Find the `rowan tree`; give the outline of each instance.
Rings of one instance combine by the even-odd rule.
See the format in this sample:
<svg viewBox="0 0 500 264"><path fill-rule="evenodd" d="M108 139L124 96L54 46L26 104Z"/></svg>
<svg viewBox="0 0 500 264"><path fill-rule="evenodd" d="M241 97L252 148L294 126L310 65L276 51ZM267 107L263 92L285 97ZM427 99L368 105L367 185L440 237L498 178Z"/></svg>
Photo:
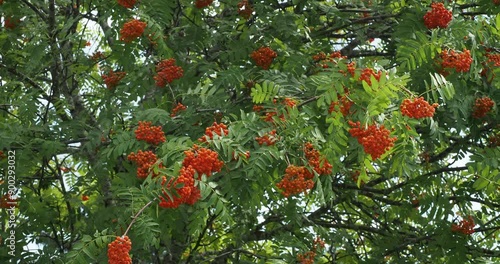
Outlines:
<svg viewBox="0 0 500 264"><path fill-rule="evenodd" d="M500 120L498 106L500 99L500 6L497 0L444 1L328 0L207 0L105 0L1 0L0 59L0 198L0 244L0 263L477 263L499 261ZM14 230L14 250L9 249L7 240ZM15 170L8 165L15 158Z"/></svg>

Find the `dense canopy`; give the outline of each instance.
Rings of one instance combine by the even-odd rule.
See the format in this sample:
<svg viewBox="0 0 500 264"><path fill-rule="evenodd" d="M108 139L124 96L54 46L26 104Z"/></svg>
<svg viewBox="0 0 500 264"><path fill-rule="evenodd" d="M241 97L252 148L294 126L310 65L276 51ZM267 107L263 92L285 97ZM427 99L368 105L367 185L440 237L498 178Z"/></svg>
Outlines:
<svg viewBox="0 0 500 264"><path fill-rule="evenodd" d="M500 0L441 1L327 0L0 0L0 171L0 263L174 263L482 263L500 261L500 164L500 14Z"/></svg>

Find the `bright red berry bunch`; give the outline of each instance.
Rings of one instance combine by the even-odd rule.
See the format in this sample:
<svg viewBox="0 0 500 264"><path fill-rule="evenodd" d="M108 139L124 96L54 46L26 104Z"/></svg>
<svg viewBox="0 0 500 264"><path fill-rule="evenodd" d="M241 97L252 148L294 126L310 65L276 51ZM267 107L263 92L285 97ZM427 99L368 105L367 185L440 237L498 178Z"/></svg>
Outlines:
<svg viewBox="0 0 500 264"><path fill-rule="evenodd" d="M18 207L17 203L18 199L14 199L8 194L4 195L0 198L0 208L5 208Z"/></svg>
<svg viewBox="0 0 500 264"><path fill-rule="evenodd" d="M314 186L313 178L314 176L306 167L302 166L289 165L285 171L285 174L283 178L280 182L275 185L280 189L283 196L288 197L292 195L298 194L303 192L303 193L307 194L307 191L313 188Z"/></svg>
<svg viewBox="0 0 500 264"><path fill-rule="evenodd" d="M213 139L214 135L215 134L216 134L220 137L228 135L229 132L226 125L222 123L218 124L219 123L215 122L212 125L212 126L206 128L205 131L205 136L202 137L197 140L201 142L206 142L207 140L207 136L209 139Z"/></svg>
<svg viewBox="0 0 500 264"><path fill-rule="evenodd" d="M493 53L490 53L486 54L487 59L488 57L487 64L488 64L492 66L499 67L500 67L500 53L492 54Z"/></svg>
<svg viewBox="0 0 500 264"><path fill-rule="evenodd" d="M276 130L273 130L268 133L265 134L261 137L257 137L255 138L259 145L264 145L271 146L275 144L278 139L276 135Z"/></svg>
<svg viewBox="0 0 500 264"><path fill-rule="evenodd" d="M171 83L172 82L176 79L180 79L183 75L183 69L179 66L175 65L176 63L175 59L173 58L169 58L171 59L163 60L157 64L156 69L157 74L154 78L157 86L162 87L166 86L167 83Z"/></svg>
<svg viewBox="0 0 500 264"><path fill-rule="evenodd" d="M200 148L194 144L192 149L184 152L185 153L185 157L182 164L185 168L191 166L197 172L199 180L204 173L208 178L213 174L211 173L219 172L224 164L225 163L218 159L218 153L212 150L205 148Z"/></svg>
<svg viewBox="0 0 500 264"><path fill-rule="evenodd" d="M252 6L251 5L248 1L249 0L243 0L238 3L238 14L244 18L248 20L254 11Z"/></svg>
<svg viewBox="0 0 500 264"><path fill-rule="evenodd" d="M128 236L123 236L125 237L116 237L116 239L108 245L108 253L107 251L108 259L108 263L111 264L128 264L132 263L129 253L131 249L132 245L131 241Z"/></svg>
<svg viewBox="0 0 500 264"><path fill-rule="evenodd" d="M464 48L463 52L457 52L453 50L449 51L447 50L443 50L440 55L441 61L441 67L444 69L455 69L457 73L458 72L468 72L472 63L472 58L469 50L465 49Z"/></svg>
<svg viewBox="0 0 500 264"><path fill-rule="evenodd" d="M172 179L167 183L166 177L162 177L162 186L166 186L164 188L171 190L174 189L175 193L171 193L171 197L168 196L165 190L163 190L163 196L160 197L160 201L159 206L165 208L177 208L181 204L185 203L186 204L192 205L201 198L201 192L195 185L194 177L196 172L191 166L187 167L183 166L180 171L178 179Z"/></svg>
<svg viewBox="0 0 500 264"><path fill-rule="evenodd" d="M378 71L377 73L371 68L367 68L363 69L359 78L359 81L366 81L368 85L371 85L371 76L374 76L377 81L380 81L381 75L381 71Z"/></svg>
<svg viewBox="0 0 500 264"><path fill-rule="evenodd" d="M268 47L262 47L257 50L252 52L250 56L255 62L258 66L266 70L269 69L269 68L273 61L277 56L277 53L270 48Z"/></svg>
<svg viewBox="0 0 500 264"><path fill-rule="evenodd" d="M327 161L325 157L321 157L319 151L316 150L313 145L309 142L307 142L304 146L304 150L305 156L308 161L310 166L312 166L317 173L321 175L326 175L331 174L332 170L332 165Z"/></svg>
<svg viewBox="0 0 500 264"><path fill-rule="evenodd" d="M474 229L475 224L473 219L472 216L469 215L467 221L466 219L462 219L462 221L458 224L452 224L451 230L454 232L458 232L466 235L470 235L474 233L475 232Z"/></svg>
<svg viewBox="0 0 500 264"><path fill-rule="evenodd" d="M316 237L314 241L313 240L313 245L311 250L306 252L303 254L298 254L297 256L297 260L302 264L314 264L315 262L315 258L319 249L321 249L325 248L325 243L320 237Z"/></svg>
<svg viewBox="0 0 500 264"><path fill-rule="evenodd" d="M106 85L107 89L111 90L111 89L115 88L122 79L126 76L126 72L115 72L112 70L111 70L107 73L109 74L105 74L101 75L101 76L103 80Z"/></svg>
<svg viewBox="0 0 500 264"><path fill-rule="evenodd" d="M397 138L390 138L390 131L383 126L369 125L366 129L362 128L359 121L355 123L349 120L349 124L352 128L348 131L353 137L357 138L358 142L363 146L365 153L370 154L373 160L380 158L384 153L392 148Z"/></svg>
<svg viewBox="0 0 500 264"><path fill-rule="evenodd" d="M127 157L127 159L134 162L138 165L137 172L137 177L141 179L145 179L149 175L151 168L158 160L157 156L151 151L145 151L139 150L136 154L132 152ZM159 175L153 173L152 177L155 177ZM159 166L161 169L163 166L161 163Z"/></svg>
<svg viewBox="0 0 500 264"><path fill-rule="evenodd" d="M329 113L336 111L336 107L339 106L340 111L344 117L350 114L350 110L354 102L349 99L348 97L350 93L349 93L348 89L344 89L345 93L342 95L339 94L337 97L338 99L336 102L332 101L329 107Z"/></svg>
<svg viewBox="0 0 500 264"><path fill-rule="evenodd" d="M409 99L404 99L400 107L403 116L408 116L408 117L417 119L422 118L429 117L433 117L435 110L438 106L437 102L431 105L426 101L425 101L423 97L419 97L411 100Z"/></svg>
<svg viewBox="0 0 500 264"><path fill-rule="evenodd" d="M120 31L120 36L121 34L120 40L121 40L127 43L131 42L136 39L142 35L147 25L146 23L136 19L133 19L125 23Z"/></svg>
<svg viewBox="0 0 500 264"><path fill-rule="evenodd" d="M138 0L117 0L118 4L126 8L133 8L137 1Z"/></svg>
<svg viewBox="0 0 500 264"><path fill-rule="evenodd" d="M296 106L297 106L297 101L294 99L286 97L285 99L284 97L283 103L284 105L289 107L292 108Z"/></svg>
<svg viewBox="0 0 500 264"><path fill-rule="evenodd" d="M151 126L152 123L148 121L141 121L137 122L139 123L138 127L135 131L135 135L137 140L140 141L142 140L147 142L149 144L153 145L157 145L162 142L166 141L165 135L161 127L162 126Z"/></svg>
<svg viewBox="0 0 500 264"><path fill-rule="evenodd" d="M259 105L254 105L252 108L253 111L255 112L259 112L263 110L264 108L263 106Z"/></svg>
<svg viewBox="0 0 500 264"><path fill-rule="evenodd" d="M327 57L326 54L323 52L321 52L316 55L313 55L313 60L317 62L319 62L319 66L320 66L323 68L329 68L329 65L326 63L330 62L337 63L338 60L340 59L344 59L348 58L346 56L342 56L340 52L338 51L330 53Z"/></svg>
<svg viewBox="0 0 500 264"><path fill-rule="evenodd" d="M493 107L495 103L491 98L487 97L483 97L481 98L477 98L473 107L473 111L472 116L477 119L482 118L487 115L488 111L489 113Z"/></svg>
<svg viewBox="0 0 500 264"><path fill-rule="evenodd" d="M210 5L211 3L212 5L213 0L196 0L195 5L198 9L204 8Z"/></svg>
<svg viewBox="0 0 500 264"><path fill-rule="evenodd" d="M446 28L452 19L452 12L448 10L444 7L443 3L432 3L431 6L432 10L428 11L423 17L425 26L429 29L440 28Z"/></svg>
<svg viewBox="0 0 500 264"><path fill-rule="evenodd" d="M89 200L89 196L85 195L82 195L81 198L82 201L88 201Z"/></svg>
<svg viewBox="0 0 500 264"><path fill-rule="evenodd" d="M187 108L187 107L183 105L183 104L179 102L172 110L170 116L173 117L177 116L177 113L180 111L186 110Z"/></svg>

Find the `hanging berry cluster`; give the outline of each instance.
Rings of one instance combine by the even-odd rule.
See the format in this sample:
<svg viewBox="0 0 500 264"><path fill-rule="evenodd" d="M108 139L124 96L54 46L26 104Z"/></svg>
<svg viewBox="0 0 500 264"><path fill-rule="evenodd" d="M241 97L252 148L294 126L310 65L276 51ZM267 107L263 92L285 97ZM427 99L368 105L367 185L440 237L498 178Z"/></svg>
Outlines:
<svg viewBox="0 0 500 264"><path fill-rule="evenodd" d="M133 19L125 23L120 31L120 36L121 34L120 40L125 41L123 42L129 43L138 38L142 35L147 25L146 23L136 19Z"/></svg>
<svg viewBox="0 0 500 264"><path fill-rule="evenodd" d="M492 54L493 53L489 53L485 55L488 58L487 63L489 65L497 67L500 67L500 53Z"/></svg>
<svg viewBox="0 0 500 264"><path fill-rule="evenodd" d="M198 139L199 142L206 142L208 138L213 140L214 134L216 134L220 137L225 136L227 136L229 132L226 125L222 123L218 124L219 123L215 122L212 125L212 126L206 128L205 131L205 135Z"/></svg>
<svg viewBox="0 0 500 264"><path fill-rule="evenodd" d="M425 26L429 29L440 28L447 28L449 23L452 19L452 12L448 10L444 7L443 3L432 3L431 6L432 10L428 11L423 17Z"/></svg>
<svg viewBox="0 0 500 264"><path fill-rule="evenodd" d="M197 8L201 9L206 7L210 5L211 3L212 5L213 0L196 0L195 4L196 8Z"/></svg>
<svg viewBox="0 0 500 264"><path fill-rule="evenodd" d="M159 196L160 200L159 206L163 208L177 208L181 204L185 203L186 204L192 205L201 198L201 193L199 189L194 185L195 170L190 166L186 167L184 166L180 169L179 176L176 180L172 179L167 183L166 177L162 177L162 186L167 189L171 190L173 189L176 191L169 196L164 189L163 191L163 196Z"/></svg>
<svg viewBox="0 0 500 264"><path fill-rule="evenodd" d="M338 51L337 51L329 54L328 56L323 52L318 53L317 55L313 55L313 60L316 62L318 62L318 65L323 68L329 68L328 62L334 63L336 64L338 60L347 58L346 56L342 56L340 52Z"/></svg>
<svg viewBox="0 0 500 264"><path fill-rule="evenodd" d="M183 105L183 104L179 102L172 110L170 116L173 117L177 116L177 113L180 111L186 110L187 108L187 107Z"/></svg>
<svg viewBox="0 0 500 264"><path fill-rule="evenodd" d="M261 137L257 137L255 138L259 145L264 145L271 146L275 144L278 139L276 135L276 130L273 130L268 133L265 134Z"/></svg>
<svg viewBox="0 0 500 264"><path fill-rule="evenodd" d="M359 170L357 170L352 172L351 171L350 175L353 182L357 184L359 179L359 177L361 173ZM360 185L364 185L365 184L364 180L361 180L360 183Z"/></svg>
<svg viewBox="0 0 500 264"><path fill-rule="evenodd" d="M132 263L129 253L131 249L132 245L131 241L128 236L123 236L125 237L116 237L116 239L108 245L108 250L107 254L108 258L108 263L111 264L128 264Z"/></svg>
<svg viewBox="0 0 500 264"><path fill-rule="evenodd" d="M339 99L336 101L332 101L330 104L329 109L329 113L336 111L336 107L339 106L340 111L344 117L350 114L350 110L354 102L352 101L348 98L349 94L350 94L348 89L346 87L344 90L344 94L342 95L339 94L337 97Z"/></svg>
<svg viewBox="0 0 500 264"><path fill-rule="evenodd" d="M313 145L309 142L307 142L304 146L304 151L306 159L307 159L310 166L313 167L316 172L321 175L326 175L331 174L332 170L332 165L327 161L325 157L321 157L319 151L316 150Z"/></svg>
<svg viewBox="0 0 500 264"><path fill-rule="evenodd" d="M117 0L118 4L126 8L133 8L137 1L138 0Z"/></svg>
<svg viewBox="0 0 500 264"><path fill-rule="evenodd" d="M481 98L477 98L473 107L473 112L472 114L473 118L479 119L484 117L490 112L493 107L495 103L494 102L491 98L487 97L483 97Z"/></svg>
<svg viewBox="0 0 500 264"><path fill-rule="evenodd" d="M437 102L431 105L426 101L425 101L423 97L417 97L419 98L409 99L404 99L400 107L403 116L407 116L411 118L418 119L428 117L433 117L435 110L438 106Z"/></svg>
<svg viewBox="0 0 500 264"><path fill-rule="evenodd" d="M5 194L7 195L3 195L0 199L0 208L7 208L18 207L17 202L19 200L11 198L10 194Z"/></svg>
<svg viewBox="0 0 500 264"><path fill-rule="evenodd" d="M472 63L472 58L469 50L465 49L460 53L453 50L449 51L447 50L443 50L440 55L441 61L441 67L444 69L455 69L458 73L468 72Z"/></svg>
<svg viewBox="0 0 500 264"><path fill-rule="evenodd" d="M363 69L359 78L359 81L363 81L367 82L368 85L371 85L371 76L375 76L373 77L378 81L380 81L381 75L381 71L378 71L376 74L375 71L371 68L366 68L364 69Z"/></svg>
<svg viewBox="0 0 500 264"><path fill-rule="evenodd" d="M495 135L491 135L489 138L489 144L488 146L492 148L494 148L500 146L500 133L499 133Z"/></svg>
<svg viewBox="0 0 500 264"><path fill-rule="evenodd" d="M160 87L165 87L167 83L171 83L172 82L176 79L180 79L183 75L183 70L180 66L174 65L177 63L176 62L174 58L169 58L171 59L163 60L157 64L156 69L157 74L154 78L156 82L156 85Z"/></svg>
<svg viewBox="0 0 500 264"><path fill-rule="evenodd" d="M126 72L115 72L112 70L111 70L107 73L109 74L102 74L101 76L108 90L109 89L110 90L116 87L121 80L126 76Z"/></svg>
<svg viewBox="0 0 500 264"><path fill-rule="evenodd" d="M500 5L500 0L492 0L493 4L498 5Z"/></svg>
<svg viewBox="0 0 500 264"><path fill-rule="evenodd" d="M238 3L238 14L244 18L248 20L254 11L251 5L248 1L249 0L243 0Z"/></svg>
<svg viewBox="0 0 500 264"><path fill-rule="evenodd" d="M315 260L318 250L324 249L325 247L325 243L320 237L316 237L314 241L313 240L313 245L310 251L308 251L303 254L299 254L297 255L297 259L300 264L314 264Z"/></svg>
<svg viewBox="0 0 500 264"><path fill-rule="evenodd" d="M307 194L308 190L312 189L314 186L313 178L314 174L307 169L306 167L302 166L289 165L285 171L285 174L283 178L280 182L275 185L280 189L283 196L287 197L298 194L303 192L303 193Z"/></svg>
<svg viewBox="0 0 500 264"><path fill-rule="evenodd" d="M158 160L157 156L151 151L145 151L139 150L136 155L134 152L130 153L127 157L127 159L136 163L138 167L137 170L137 177L140 179L146 179L150 172L152 167ZM158 176L158 174L153 173L152 177L154 177ZM160 162L159 167L160 168L164 167L163 166Z"/></svg>
<svg viewBox="0 0 500 264"><path fill-rule="evenodd" d="M205 148L200 148L196 145L193 145L192 149L184 152L185 156L182 164L185 168L190 166L196 171L198 175L198 179L201 179L202 173L209 177L216 172L220 172L222 167L224 163L218 159L218 153L209 149Z"/></svg>
<svg viewBox="0 0 500 264"><path fill-rule="evenodd" d="M277 57L277 53L270 48L268 47L262 47L257 50L252 52L250 56L255 61L256 65L264 69L264 70L268 70L274 59L275 58Z"/></svg>
<svg viewBox="0 0 500 264"><path fill-rule="evenodd" d="M458 224L452 224L451 230L454 232L458 232L463 234L466 235L470 235L474 233L475 232L474 229L475 224L473 219L472 216L469 215L467 221L466 219L462 219L462 221Z"/></svg>
<svg viewBox="0 0 500 264"><path fill-rule="evenodd" d="M135 134L136 140L141 141L141 140L145 141L149 144L153 145L157 145L162 142L166 141L165 135L163 131L161 126L151 126L152 123L148 121L139 121L138 124L139 124L137 129L135 130Z"/></svg>
<svg viewBox="0 0 500 264"><path fill-rule="evenodd" d="M12 17L5 17L4 20L4 27L7 29L12 30L16 28L21 21L19 20L21 19L16 19Z"/></svg>
<svg viewBox="0 0 500 264"><path fill-rule="evenodd" d="M297 101L294 99L286 97L285 99L284 97L283 104L286 106L292 108L297 106Z"/></svg>
<svg viewBox="0 0 500 264"><path fill-rule="evenodd" d="M366 129L362 128L359 121L355 123L349 120L349 124L352 128L348 131L353 137L357 138L358 142L363 146L365 153L371 155L373 161L381 157L384 153L392 148L397 138L390 138L390 131L383 126L369 125Z"/></svg>
<svg viewBox="0 0 500 264"><path fill-rule="evenodd" d="M89 196L85 195L82 195L81 198L82 202L83 200L84 202L89 200Z"/></svg>

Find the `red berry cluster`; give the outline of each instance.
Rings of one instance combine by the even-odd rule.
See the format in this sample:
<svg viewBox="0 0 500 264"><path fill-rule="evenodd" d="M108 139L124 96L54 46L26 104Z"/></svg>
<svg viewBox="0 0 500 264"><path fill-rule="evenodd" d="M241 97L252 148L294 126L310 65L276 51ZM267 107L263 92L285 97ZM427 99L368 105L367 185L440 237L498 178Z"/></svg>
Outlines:
<svg viewBox="0 0 500 264"><path fill-rule="evenodd" d="M8 29L12 30L16 28L20 22L20 19L15 19L12 17L5 17L4 20L4 26L7 30Z"/></svg>
<svg viewBox="0 0 500 264"><path fill-rule="evenodd" d="M352 127L349 131L352 137L356 137L358 141L363 147L365 152L371 156L373 160L380 158L384 153L392 148L397 138L390 138L390 131L383 126L369 125L366 129L362 128L359 121L355 123L349 120L348 124Z"/></svg>
<svg viewBox="0 0 500 264"><path fill-rule="evenodd" d="M486 116L488 112L490 112L493 107L495 103L494 102L491 98L487 97L483 97L481 98L477 98L473 107L473 111L472 116L477 119L482 118Z"/></svg>
<svg viewBox="0 0 500 264"><path fill-rule="evenodd" d="M274 122L273 117L278 115L279 114L275 111L270 111L265 114L264 120L267 122L275 123ZM283 114L282 113L279 117L281 121L285 121L285 118Z"/></svg>
<svg viewBox="0 0 500 264"><path fill-rule="evenodd" d="M98 52L94 52L91 56L90 59L94 61L97 61L106 57L104 55L101 51L96 51Z"/></svg>
<svg viewBox="0 0 500 264"><path fill-rule="evenodd" d="M314 186L313 178L314 176L306 167L302 166L289 165L285 171L285 174L282 180L275 185L281 190L282 195L286 197L304 192L306 195L308 190L312 189Z"/></svg>
<svg viewBox="0 0 500 264"><path fill-rule="evenodd" d="M464 219L458 224L452 224L451 230L454 232L457 232L462 233L466 235L470 235L474 233L475 232L474 229L475 224L473 218L469 214L468 219L469 220Z"/></svg>
<svg viewBox="0 0 500 264"><path fill-rule="evenodd" d="M295 99L289 98L288 97L284 99L283 103L284 105L289 107L292 108L296 106L297 106L297 101Z"/></svg>
<svg viewBox="0 0 500 264"><path fill-rule="evenodd" d="M493 0L493 4L498 5L500 5L500 0Z"/></svg>
<svg viewBox="0 0 500 264"><path fill-rule="evenodd" d="M6 156L4 152L2 151L0 151L0 160L6 158ZM2 183L0 180L0 185Z"/></svg>
<svg viewBox="0 0 500 264"><path fill-rule="evenodd" d="M305 156L308 161L310 166L312 166L317 173L321 175L326 175L331 174L332 170L332 165L327 161L325 157L321 157L319 151L316 150L313 145L309 142L307 142L304 146L304 150Z"/></svg>
<svg viewBox="0 0 500 264"><path fill-rule="evenodd" d="M125 23L120 31L120 36L121 34L120 40L121 40L127 43L131 42L142 35L147 25L146 23L136 19L133 19Z"/></svg>
<svg viewBox="0 0 500 264"><path fill-rule="evenodd" d="M319 66L320 66L323 68L327 68L329 67L327 63L330 62L336 63L338 60L335 59L344 59L348 58L346 56L342 56L340 52L338 51L330 53L327 57L326 54L323 52L321 52L316 55L313 55L313 60L317 62L319 62Z"/></svg>
<svg viewBox="0 0 500 264"><path fill-rule="evenodd" d="M425 101L423 97L419 97L411 100L409 99L404 99L400 107L403 116L408 116L408 117L417 119L422 118L429 117L433 117L435 110L438 106L437 102L431 105L426 101Z"/></svg>
<svg viewBox="0 0 500 264"><path fill-rule="evenodd" d="M352 178L353 182L357 184L359 177L359 176L361 172L358 170L355 171L350 174L351 176L351 180ZM364 185L365 184L364 180L361 180L360 185Z"/></svg>
<svg viewBox="0 0 500 264"><path fill-rule="evenodd" d="M224 164L225 163L218 159L218 153L209 149L205 148L200 148L195 144L192 149L184 152L185 153L185 157L182 164L185 168L191 166L197 173L200 180L202 173L209 177L215 172L219 172Z"/></svg>
<svg viewBox="0 0 500 264"><path fill-rule="evenodd" d="M242 0L242 1L238 3L238 14L244 18L248 20L254 11L251 5L248 1L249 0Z"/></svg>
<svg viewBox="0 0 500 264"><path fill-rule="evenodd" d="M108 245L108 253L107 251L108 259L108 263L111 264L128 264L132 263L129 253L131 249L132 245L131 241L128 236L123 236L125 237L116 237L116 239Z"/></svg>
<svg viewBox="0 0 500 264"><path fill-rule="evenodd" d="M252 109L254 112L259 112L263 110L264 108L263 106L259 105L254 105Z"/></svg>
<svg viewBox="0 0 500 264"><path fill-rule="evenodd" d="M489 147L494 148L500 146L500 133L499 133L495 135L491 135L489 138Z"/></svg>
<svg viewBox="0 0 500 264"><path fill-rule="evenodd" d="M194 178L195 174L195 170L190 166L187 167L183 166L180 171L178 179L170 179L167 184L167 180L166 177L162 177L162 185L165 188L170 190L175 189L175 193L171 193L171 197L168 196L165 190L163 190L163 196L159 196L160 200L159 206L165 208L177 208L181 204L185 203L186 204L192 205L201 198L201 193L199 189L194 185L195 183Z"/></svg>
<svg viewBox="0 0 500 264"><path fill-rule="evenodd" d="M499 67L500 67L500 53L494 54L489 53L485 55L488 58L487 63L488 64L492 66Z"/></svg>
<svg viewBox="0 0 500 264"><path fill-rule="evenodd" d="M89 200L89 196L85 195L82 195L81 198L82 201L88 201Z"/></svg>
<svg viewBox="0 0 500 264"><path fill-rule="evenodd" d="M454 51L454 50L449 51L447 50L443 50L440 55L441 61L441 67L444 69L455 69L457 73L458 72L468 72L472 63L472 58L469 50L465 49L460 53Z"/></svg>
<svg viewBox="0 0 500 264"><path fill-rule="evenodd" d="M204 8L210 5L211 3L212 5L213 0L196 0L195 5L198 9Z"/></svg>
<svg viewBox="0 0 500 264"><path fill-rule="evenodd" d="M182 111L187 109L187 107L183 105L183 104L179 102L172 110L170 115L171 117L175 117L179 111Z"/></svg>
<svg viewBox="0 0 500 264"><path fill-rule="evenodd" d="M257 137L255 138L259 145L263 145L264 144L268 146L271 146L275 144L278 138L277 138L276 134L276 130L273 130L268 133L265 134L261 137Z"/></svg>
<svg viewBox="0 0 500 264"><path fill-rule="evenodd" d="M111 69L107 75L105 74L101 75L101 76L103 80L106 85L107 89L111 89L110 90L116 87L121 80L122 79L126 76L126 72L115 72L112 70Z"/></svg>
<svg viewBox="0 0 500 264"><path fill-rule="evenodd" d="M350 114L350 110L354 102L352 101L348 98L349 94L349 90L345 89L345 93L342 95L337 95L338 101L332 101L329 107L329 113L330 113L334 112L337 106L339 105L340 112L341 112L344 117ZM340 106L339 104L340 101Z"/></svg>
<svg viewBox="0 0 500 264"><path fill-rule="evenodd" d="M378 71L378 73L374 73L376 72L371 68L366 68L364 69L363 69L361 74L359 78L359 81L366 81L368 85L371 85L371 76L374 76L377 81L380 81L381 75L381 71Z"/></svg>
<svg viewBox="0 0 500 264"><path fill-rule="evenodd" d="M126 8L133 8L137 1L138 0L117 0L118 4Z"/></svg>
<svg viewBox="0 0 500 264"><path fill-rule="evenodd" d="M205 135L198 139L199 142L206 142L208 138L213 140L214 134L216 134L220 137L228 135L229 132L226 125L222 123L219 124L215 122L212 125L212 126L206 128L205 131Z"/></svg>
<svg viewBox="0 0 500 264"><path fill-rule="evenodd" d="M18 203L17 205L18 199L14 199L8 194L4 195L0 198L0 208L5 208L18 207Z"/></svg>
<svg viewBox="0 0 500 264"><path fill-rule="evenodd" d="M158 160L157 156L151 151L143 151L139 150L136 154L132 152L127 157L127 159L134 162L138 165L137 172L137 177L141 179L145 179L149 175L151 168ZM153 174L152 178L158 176L158 174ZM161 163L159 166L161 169L163 166Z"/></svg>
<svg viewBox="0 0 500 264"><path fill-rule="evenodd" d="M324 249L325 247L325 242L319 237L318 237L313 241L313 245L311 250L306 252L303 254L298 254L297 256L297 260L302 264L314 264L315 262L315 258L319 249Z"/></svg>
<svg viewBox="0 0 500 264"><path fill-rule="evenodd" d="M135 131L135 136L138 141L142 141L141 140L145 141L149 144L153 145L157 145L162 142L166 141L165 135L163 131L161 126L151 126L152 123L148 121L141 121L137 122L139 123L138 127Z"/></svg>
<svg viewBox="0 0 500 264"><path fill-rule="evenodd" d="M171 59L163 60L157 64L156 69L157 74L154 78L157 86L162 87L166 86L167 83L171 83L172 82L176 79L180 79L183 75L183 69L179 66L175 65L176 62L174 58L169 58Z"/></svg>
<svg viewBox="0 0 500 264"><path fill-rule="evenodd" d="M277 53L270 48L268 47L262 47L257 50L252 52L250 56L254 60L257 65L266 70L269 69L270 66L274 59L275 58L277 57Z"/></svg>
<svg viewBox="0 0 500 264"><path fill-rule="evenodd" d="M452 12L448 10L444 7L443 3L432 3L431 6L432 10L428 11L423 17L425 26L429 29L440 28L446 28L452 19Z"/></svg>

